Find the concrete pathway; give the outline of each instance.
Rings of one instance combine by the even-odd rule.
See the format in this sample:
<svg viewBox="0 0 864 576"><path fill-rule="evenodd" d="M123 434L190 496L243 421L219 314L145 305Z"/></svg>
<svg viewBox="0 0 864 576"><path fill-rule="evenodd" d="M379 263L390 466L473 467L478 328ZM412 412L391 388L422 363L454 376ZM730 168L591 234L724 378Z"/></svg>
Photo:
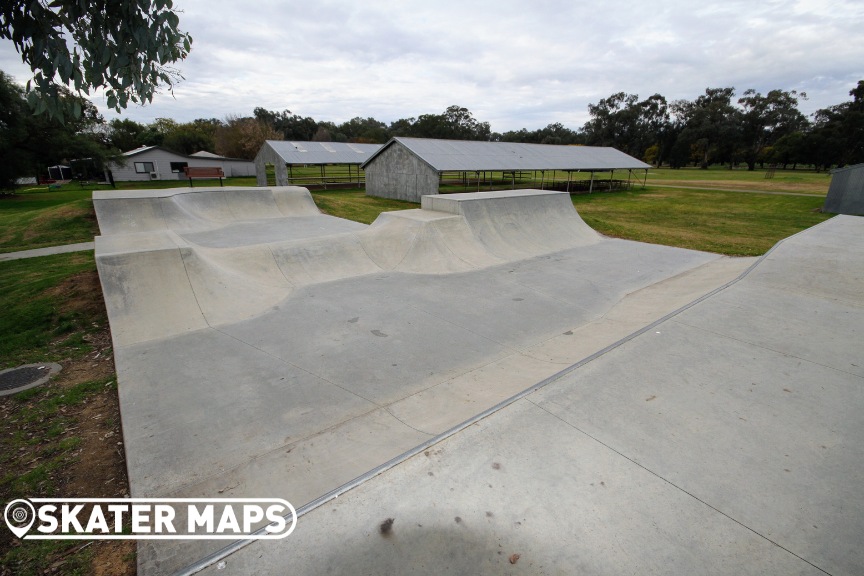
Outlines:
<svg viewBox="0 0 864 576"><path fill-rule="evenodd" d="M80 243L56 246L29 250L5 253L0 253L0 261L7 261L28 258L83 251L94 250L95 246L95 242L87 242L85 243Z"/></svg>

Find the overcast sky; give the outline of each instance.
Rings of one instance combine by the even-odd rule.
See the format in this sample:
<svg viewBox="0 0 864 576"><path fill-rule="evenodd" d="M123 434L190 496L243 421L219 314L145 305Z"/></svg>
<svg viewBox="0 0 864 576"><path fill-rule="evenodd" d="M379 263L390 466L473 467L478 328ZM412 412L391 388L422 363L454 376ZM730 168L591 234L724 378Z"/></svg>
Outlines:
<svg viewBox="0 0 864 576"><path fill-rule="evenodd" d="M864 75L864 3L860 0L701 0L619 0L587 2L576 0L448 0L280 1L176 0L182 28L194 37L192 54L178 66L185 79L171 94L159 94L150 106L129 108L122 116L146 123L160 116L182 121L250 114L256 106L339 123L359 115L387 122L428 113L440 113L452 103L469 108L477 120L490 122L493 131L541 128L554 121L576 130L588 119L587 105L618 91L638 94L642 99L658 92L670 100L696 98L705 88L734 86L738 95L749 87L763 93L776 88L806 92L810 99L799 104L804 114L851 99L848 93ZM0 68L23 83L31 76L9 41L0 41ZM91 100L105 113L105 99L97 95Z"/></svg>

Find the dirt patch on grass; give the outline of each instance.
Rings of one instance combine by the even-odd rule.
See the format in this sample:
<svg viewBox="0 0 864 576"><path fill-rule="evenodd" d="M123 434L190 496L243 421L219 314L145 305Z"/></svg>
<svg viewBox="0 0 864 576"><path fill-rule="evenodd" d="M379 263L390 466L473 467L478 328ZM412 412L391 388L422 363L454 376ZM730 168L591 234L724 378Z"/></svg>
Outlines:
<svg viewBox="0 0 864 576"><path fill-rule="evenodd" d="M106 313L98 273L94 268L68 277L58 285L45 291L46 295L56 298L60 304L59 311L66 314L71 313L81 314L88 318L105 317ZM107 339L110 343L110 333Z"/></svg>
<svg viewBox="0 0 864 576"><path fill-rule="evenodd" d="M0 431L3 468L19 479L2 485L2 500L24 497L113 498L129 497L129 492L110 332L105 328L84 336L92 349L85 357L60 360L63 371L46 385L18 395L0 398ZM27 574L61 574L71 572L104 575L134 575L136 571L135 541L51 542L52 546L46 549L35 542L15 540L7 530L0 537L0 575ZM71 296L62 302L62 307L76 313L99 312L103 300L97 285L94 299L92 289L95 273L84 272L71 277L56 289ZM32 481L19 480L34 477Z"/></svg>
<svg viewBox="0 0 864 576"><path fill-rule="evenodd" d="M803 182L786 182L767 179L756 182L749 181L719 180L651 180L650 184L659 184L685 187L730 190L754 190L759 191L809 193L814 195L827 194L828 184L818 187L811 183Z"/></svg>

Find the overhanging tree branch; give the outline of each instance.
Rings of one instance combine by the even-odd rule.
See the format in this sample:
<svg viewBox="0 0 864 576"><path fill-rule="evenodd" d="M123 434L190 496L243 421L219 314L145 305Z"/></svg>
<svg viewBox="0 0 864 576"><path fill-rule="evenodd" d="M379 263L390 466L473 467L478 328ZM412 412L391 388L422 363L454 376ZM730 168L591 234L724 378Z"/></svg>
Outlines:
<svg viewBox="0 0 864 576"><path fill-rule="evenodd" d="M36 114L45 114L62 120L65 115L81 116L81 109L61 98L60 88L66 85L82 95L88 95L92 89L104 89L108 107L119 112L130 103L150 103L161 85L170 89L183 78L171 65L187 57L191 49L192 37L179 29L179 18L173 8L172 0L111 0L99 2L84 0L1 0L0 5L0 38L12 40L23 61L30 66L34 76L27 84L27 101Z"/></svg>

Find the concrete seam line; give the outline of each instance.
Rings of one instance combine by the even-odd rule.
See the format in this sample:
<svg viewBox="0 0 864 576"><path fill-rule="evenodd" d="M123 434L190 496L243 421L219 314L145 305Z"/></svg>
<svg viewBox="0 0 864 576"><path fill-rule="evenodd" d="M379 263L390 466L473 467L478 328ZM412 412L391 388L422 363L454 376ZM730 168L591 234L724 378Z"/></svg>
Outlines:
<svg viewBox="0 0 864 576"><path fill-rule="evenodd" d="M651 469L635 460L572 423L529 399L527 401L537 408L607 449L635 465L669 485L738 525L818 570L826 574L831 574L815 564L753 528L731 516L703 499L680 486Z"/></svg>
<svg viewBox="0 0 864 576"><path fill-rule="evenodd" d="M736 278L657 320L535 384L511 397L506 399L461 423L384 463L296 509L297 519L307 513L363 484L434 445L456 434L478 422L573 372L585 365L641 335L737 283L743 279L785 241L805 232L801 232L781 240ZM257 540L238 540L219 550L205 556L174 573L174 576L192 576L247 546ZM265 528L261 528L256 534L264 532Z"/></svg>

